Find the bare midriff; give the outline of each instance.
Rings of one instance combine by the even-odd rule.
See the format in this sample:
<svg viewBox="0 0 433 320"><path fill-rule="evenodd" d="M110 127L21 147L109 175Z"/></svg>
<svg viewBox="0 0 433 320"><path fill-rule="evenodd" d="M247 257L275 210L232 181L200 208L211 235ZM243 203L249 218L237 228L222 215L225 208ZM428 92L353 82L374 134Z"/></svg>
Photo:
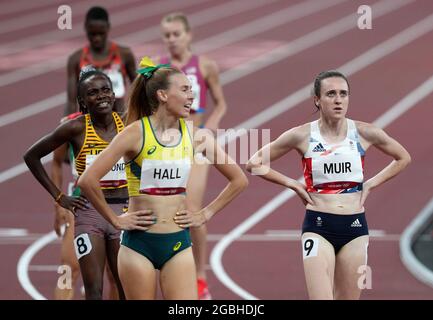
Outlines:
<svg viewBox="0 0 433 320"><path fill-rule="evenodd" d="M310 210L323 212L336 214L347 215L360 213L364 212L364 208L360 206L361 196L362 192L353 192L355 193L339 194L331 194L309 193L309 194L315 204L315 206L309 204L305 207Z"/></svg>
<svg viewBox="0 0 433 320"><path fill-rule="evenodd" d="M185 194L163 196L147 195L142 195L129 198L129 205L128 210L132 212L142 210L152 210L152 215L156 216L157 220L155 224L150 227L147 232L154 233L171 233L183 230L179 225L175 223L174 218L177 212L186 208L185 203Z"/></svg>

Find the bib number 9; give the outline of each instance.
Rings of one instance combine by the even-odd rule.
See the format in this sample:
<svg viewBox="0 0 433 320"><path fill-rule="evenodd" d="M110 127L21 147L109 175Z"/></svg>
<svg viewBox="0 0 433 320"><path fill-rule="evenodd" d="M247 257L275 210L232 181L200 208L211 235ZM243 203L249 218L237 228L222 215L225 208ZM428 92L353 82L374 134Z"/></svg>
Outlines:
<svg viewBox="0 0 433 320"><path fill-rule="evenodd" d="M319 238L311 237L307 237L302 239L303 259L307 259L308 258L317 256L318 252Z"/></svg>

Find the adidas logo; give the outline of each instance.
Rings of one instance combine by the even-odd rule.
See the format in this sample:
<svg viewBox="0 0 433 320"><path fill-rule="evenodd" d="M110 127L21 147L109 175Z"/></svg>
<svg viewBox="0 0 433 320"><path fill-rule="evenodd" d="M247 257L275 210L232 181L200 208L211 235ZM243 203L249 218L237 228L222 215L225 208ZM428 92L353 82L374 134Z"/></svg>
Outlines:
<svg viewBox="0 0 433 320"><path fill-rule="evenodd" d="M314 152L324 152L326 151L322 144L320 143L311 151Z"/></svg>
<svg viewBox="0 0 433 320"><path fill-rule="evenodd" d="M351 225L351 227L362 227L362 225L359 221L359 219L356 219Z"/></svg>

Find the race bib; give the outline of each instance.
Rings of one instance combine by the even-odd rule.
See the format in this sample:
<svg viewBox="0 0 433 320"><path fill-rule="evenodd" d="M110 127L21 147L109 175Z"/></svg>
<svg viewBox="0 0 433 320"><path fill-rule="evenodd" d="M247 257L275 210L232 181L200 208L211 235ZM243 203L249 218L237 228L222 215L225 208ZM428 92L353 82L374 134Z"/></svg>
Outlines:
<svg viewBox="0 0 433 320"><path fill-rule="evenodd" d="M103 188L112 187L116 187L127 184L127 182L125 169L126 165L122 157L111 169L100 181L100 186ZM90 167L95 160L98 155L86 155L86 168Z"/></svg>
<svg viewBox="0 0 433 320"><path fill-rule="evenodd" d="M349 153L347 154L341 154L325 156L320 156L312 158L312 172L313 184L315 188L322 189L326 187L328 189L343 189L355 187L359 183L363 182L363 172L361 159L359 155L355 153Z"/></svg>
<svg viewBox="0 0 433 320"><path fill-rule="evenodd" d="M142 164L140 184L140 193L158 195L170 195L185 192L191 166L191 163L189 159L174 160L153 160L145 159Z"/></svg>
<svg viewBox="0 0 433 320"><path fill-rule="evenodd" d="M317 237L307 237L303 239L302 240L302 244L303 258L304 260L311 257L316 257L318 254L319 238Z"/></svg>
<svg viewBox="0 0 433 320"><path fill-rule="evenodd" d="M114 69L116 66L119 67L118 64L111 69L104 70L104 71L109 77L112 83L114 93L116 98L122 98L125 94L125 86L123 76L120 70L118 69Z"/></svg>
<svg viewBox="0 0 433 320"><path fill-rule="evenodd" d="M192 104L191 109L196 111L197 110L200 108L200 86L198 82L197 76L193 74L186 74L187 77L191 83L193 95L194 95L194 99Z"/></svg>
<svg viewBox="0 0 433 320"><path fill-rule="evenodd" d="M92 245L88 233L84 233L79 235L74 239L74 246L76 254L78 260L82 257L90 253L92 249Z"/></svg>

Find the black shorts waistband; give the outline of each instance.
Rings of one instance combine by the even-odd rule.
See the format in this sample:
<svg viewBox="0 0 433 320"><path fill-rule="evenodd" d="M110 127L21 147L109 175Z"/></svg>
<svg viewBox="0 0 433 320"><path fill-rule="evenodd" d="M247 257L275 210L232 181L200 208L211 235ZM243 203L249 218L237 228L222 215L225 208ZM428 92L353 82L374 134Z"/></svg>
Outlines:
<svg viewBox="0 0 433 320"><path fill-rule="evenodd" d="M320 234L324 233L329 234L341 235L354 234L368 234L368 227L365 213L361 213L346 215L335 214L316 211L311 210L307 210L306 213L303 225L303 232L315 232Z"/></svg>
<svg viewBox="0 0 433 320"><path fill-rule="evenodd" d="M128 200L130 199L127 198L106 198L106 202L109 204L128 204Z"/></svg>

